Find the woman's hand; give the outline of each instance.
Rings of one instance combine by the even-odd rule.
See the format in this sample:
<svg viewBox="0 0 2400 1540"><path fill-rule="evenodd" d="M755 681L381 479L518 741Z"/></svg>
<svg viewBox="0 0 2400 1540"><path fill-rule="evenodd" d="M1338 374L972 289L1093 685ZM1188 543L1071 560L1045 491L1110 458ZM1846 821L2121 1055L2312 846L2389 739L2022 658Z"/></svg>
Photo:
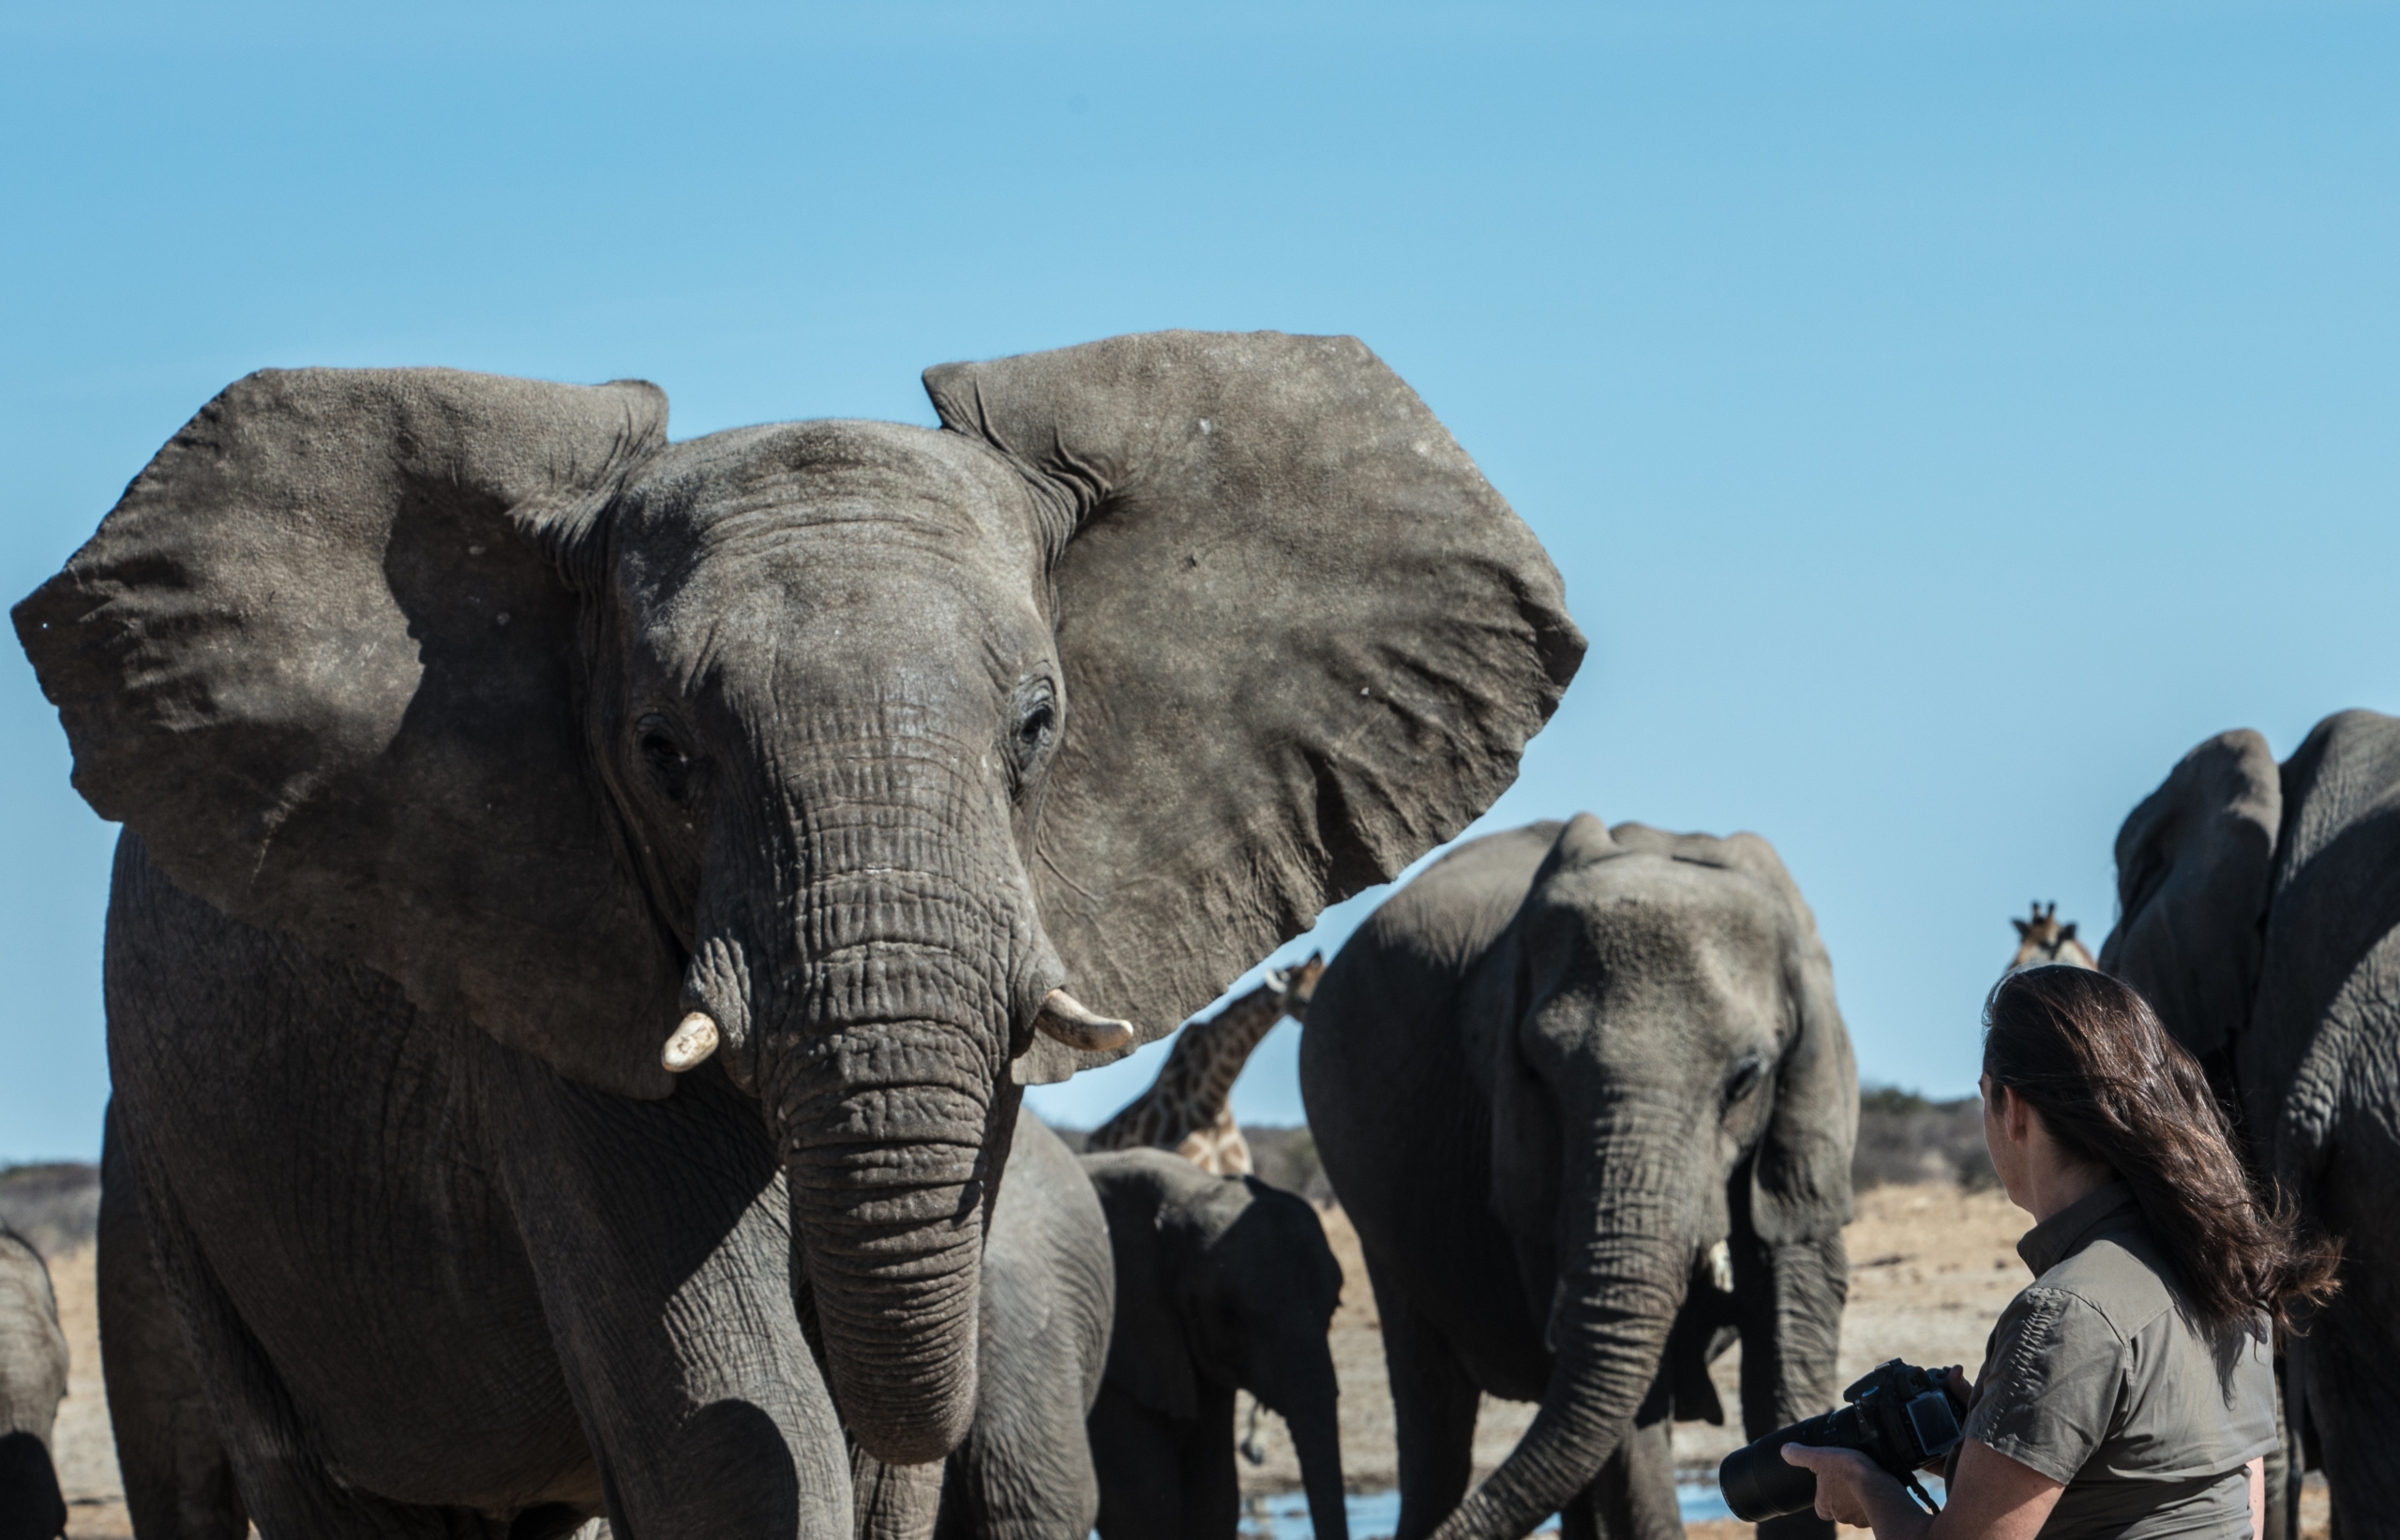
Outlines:
<svg viewBox="0 0 2400 1540"><path fill-rule="evenodd" d="M1905 1490L1896 1480L1855 1449L1784 1444L1781 1453L1785 1462L1810 1470L1817 1477L1816 1516L1854 1527L1872 1527L1876 1511L1889 1512L1890 1499L1907 1504ZM1887 1499L1870 1505L1870 1496Z"/></svg>
<svg viewBox="0 0 2400 1540"><path fill-rule="evenodd" d="M1816 1514L1843 1524L1871 1528L1879 1540L2036 1540L2064 1488L1970 1437L1962 1445L1956 1481L1949 1488L1949 1502L1939 1517L1926 1515L1898 1482L1854 1450L1786 1444L1782 1453L1786 1462L1809 1469L1817 1477Z"/></svg>

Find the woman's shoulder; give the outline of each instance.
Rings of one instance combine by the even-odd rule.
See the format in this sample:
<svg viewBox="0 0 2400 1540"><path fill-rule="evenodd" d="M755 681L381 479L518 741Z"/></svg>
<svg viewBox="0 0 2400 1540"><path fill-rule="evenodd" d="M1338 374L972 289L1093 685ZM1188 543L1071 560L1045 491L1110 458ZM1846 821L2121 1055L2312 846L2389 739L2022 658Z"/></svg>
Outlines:
<svg viewBox="0 0 2400 1540"><path fill-rule="evenodd" d="M2066 1296L2092 1313L2121 1339L2129 1341L2178 1306L2180 1287L2173 1266L2160 1254L2146 1229L2138 1225L2112 1228L2111 1233L2097 1236L2040 1276L2018 1298L2041 1293Z"/></svg>

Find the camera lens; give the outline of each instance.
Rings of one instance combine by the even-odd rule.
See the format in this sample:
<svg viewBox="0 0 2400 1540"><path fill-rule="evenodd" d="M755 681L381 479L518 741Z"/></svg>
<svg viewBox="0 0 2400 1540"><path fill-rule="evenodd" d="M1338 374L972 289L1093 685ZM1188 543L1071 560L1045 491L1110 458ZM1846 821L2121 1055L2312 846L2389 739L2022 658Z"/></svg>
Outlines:
<svg viewBox="0 0 2400 1540"><path fill-rule="evenodd" d="M1719 1467L1719 1487L1728 1506L1737 1518L1749 1523L1813 1508L1817 1481L1811 1470L1784 1461L1781 1452L1785 1444L1854 1446L1857 1441L1854 1426L1847 1434L1837 1424L1842 1418L1855 1424L1855 1413L1847 1407L1795 1424L1730 1454Z"/></svg>

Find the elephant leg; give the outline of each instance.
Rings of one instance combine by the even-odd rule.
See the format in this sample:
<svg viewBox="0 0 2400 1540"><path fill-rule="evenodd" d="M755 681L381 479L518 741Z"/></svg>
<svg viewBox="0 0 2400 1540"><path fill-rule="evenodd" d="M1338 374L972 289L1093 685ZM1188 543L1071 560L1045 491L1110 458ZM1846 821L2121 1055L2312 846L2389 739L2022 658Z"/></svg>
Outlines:
<svg viewBox="0 0 2400 1540"><path fill-rule="evenodd" d="M1402 1501L1396 1540L1422 1540L1454 1511L1465 1495L1472 1476L1473 1441L1481 1393L1440 1332L1412 1308L1369 1258L1370 1278L1383 1326L1383 1338L1394 1413Z"/></svg>
<svg viewBox="0 0 2400 1540"><path fill-rule="evenodd" d="M1183 1427L1105 1382L1086 1425L1100 1491L1100 1505L1095 1526L1103 1540L1170 1540L1180 1533L1184 1502Z"/></svg>
<svg viewBox="0 0 2400 1540"><path fill-rule="evenodd" d="M2390 1533L2400 1506L2400 1459L2392 1458L2387 1430L2400 1427L2400 1389L2386 1368L2392 1355L2392 1327L2347 1291L2312 1317L2302 1347L2304 1412L2325 1475L2334 1536Z"/></svg>
<svg viewBox="0 0 2400 1540"><path fill-rule="evenodd" d="M112 1109L104 1140L98 1241L98 1284L103 1373L113 1436L131 1524L139 1540L241 1540L250 1527L228 1458L213 1421L189 1346L151 1252L136 1181Z"/></svg>
<svg viewBox="0 0 2400 1540"><path fill-rule="evenodd" d="M1230 1384L1202 1383L1198 1394L1199 1411L1196 1428L1185 1438L1180 1450L1183 1504L1179 1540L1224 1540L1238 1531L1239 1498L1235 1445L1234 1416L1236 1391Z"/></svg>
<svg viewBox="0 0 2400 1540"><path fill-rule="evenodd" d="M464 1509L408 1504L365 1492L336 1480L281 1378L218 1284L170 1189L151 1179L151 1165L128 1150L119 1169L134 1169L140 1224L150 1234L150 1254L183 1327L183 1338L242 1508L265 1540L490 1540L483 1517ZM175 1467L172 1477L179 1482L187 1468ZM154 1532L144 1527L141 1540L153 1540Z"/></svg>
<svg viewBox="0 0 2400 1540"><path fill-rule="evenodd" d="M849 1540L854 1518L848 1451L820 1368L799 1320L786 1188L758 1109L712 1064L683 1077L671 1097L652 1103L608 1096L565 1082L539 1061L489 1043L478 1045L502 1184L537 1282L560 1363L599 1469L612 1523L629 1534L735 1534Z"/></svg>

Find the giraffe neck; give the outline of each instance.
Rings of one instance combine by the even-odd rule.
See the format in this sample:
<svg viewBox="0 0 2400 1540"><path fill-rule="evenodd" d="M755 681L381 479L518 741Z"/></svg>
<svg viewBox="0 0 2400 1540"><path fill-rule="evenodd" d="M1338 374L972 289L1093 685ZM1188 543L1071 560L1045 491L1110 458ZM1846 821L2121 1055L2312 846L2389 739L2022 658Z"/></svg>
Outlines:
<svg viewBox="0 0 2400 1540"><path fill-rule="evenodd" d="M1263 984L1208 1020L1190 1023L1176 1040L1153 1084L1089 1136L1087 1148L1103 1150L1152 1147L1174 1149L1191 1133L1229 1120L1229 1092L1254 1047L1282 1017L1285 996L1272 985Z"/></svg>
<svg viewBox="0 0 2400 1540"><path fill-rule="evenodd" d="M1193 1031L1205 1031L1207 1039L1187 1106L1196 1125L1213 1122L1227 1107L1231 1089L1256 1046L1283 1016L1284 994L1270 984L1263 984L1231 1004L1212 1021L1194 1024Z"/></svg>

